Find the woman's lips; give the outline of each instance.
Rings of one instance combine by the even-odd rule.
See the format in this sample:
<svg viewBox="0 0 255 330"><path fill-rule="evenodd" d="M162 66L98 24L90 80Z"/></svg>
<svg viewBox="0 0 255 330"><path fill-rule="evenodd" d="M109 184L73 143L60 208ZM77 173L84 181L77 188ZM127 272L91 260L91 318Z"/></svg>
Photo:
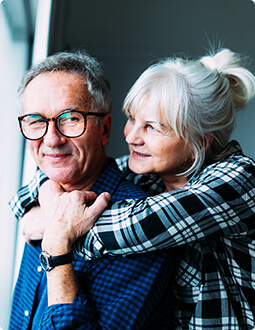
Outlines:
<svg viewBox="0 0 255 330"><path fill-rule="evenodd" d="M132 150L132 155L133 157L138 159L142 159L150 157L150 155L138 152L134 150Z"/></svg>

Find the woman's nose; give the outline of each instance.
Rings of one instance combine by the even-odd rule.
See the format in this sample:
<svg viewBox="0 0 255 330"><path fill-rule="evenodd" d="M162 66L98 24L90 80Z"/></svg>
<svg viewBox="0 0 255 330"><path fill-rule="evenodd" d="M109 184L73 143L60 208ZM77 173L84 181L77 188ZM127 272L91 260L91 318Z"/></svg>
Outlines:
<svg viewBox="0 0 255 330"><path fill-rule="evenodd" d="M126 138L126 142L129 144L143 144L143 137L142 128L138 127L138 125L136 124L128 124L127 122L125 129L126 135L125 133Z"/></svg>

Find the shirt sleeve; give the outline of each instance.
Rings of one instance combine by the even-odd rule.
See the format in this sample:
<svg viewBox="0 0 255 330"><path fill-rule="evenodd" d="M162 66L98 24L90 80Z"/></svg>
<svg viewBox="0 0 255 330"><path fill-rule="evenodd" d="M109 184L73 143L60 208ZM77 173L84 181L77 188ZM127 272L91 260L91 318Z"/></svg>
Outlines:
<svg viewBox="0 0 255 330"><path fill-rule="evenodd" d="M41 318L39 329L119 329L151 329L150 325L157 320L160 322L170 322L172 315L170 308L171 304L167 294L171 282L172 266L174 261L172 255L169 251L158 251L149 255L144 255L130 256L126 258L117 258L109 257L94 261L88 265L79 257L79 266L76 268L81 288L74 300L72 304L57 304L48 307Z"/></svg>
<svg viewBox="0 0 255 330"><path fill-rule="evenodd" d="M25 213L32 207L35 205L38 205L38 201L37 197L38 195L38 191L40 187L44 182L48 180L48 177L38 168L32 180L29 184L24 186L20 188L15 196L10 200L9 205L17 220L20 220Z"/></svg>
<svg viewBox="0 0 255 330"><path fill-rule="evenodd" d="M65 329L75 329L79 330L88 329L98 329L97 317L95 307L91 306L87 300L84 296L82 290L80 290L72 304L57 304L49 306L43 316L38 327L37 328L42 330Z"/></svg>
<svg viewBox="0 0 255 330"><path fill-rule="evenodd" d="M152 251L156 249L169 248L184 245L199 240L205 240L209 237L217 236L236 237L244 234L253 229L255 210L255 164L251 159L241 156L233 156L226 160L210 165L191 183L181 189L173 191L139 201L128 200L114 203L111 208L106 210L99 219L94 227L84 239L83 249L84 257L88 259L102 256L103 254L122 255Z"/></svg>

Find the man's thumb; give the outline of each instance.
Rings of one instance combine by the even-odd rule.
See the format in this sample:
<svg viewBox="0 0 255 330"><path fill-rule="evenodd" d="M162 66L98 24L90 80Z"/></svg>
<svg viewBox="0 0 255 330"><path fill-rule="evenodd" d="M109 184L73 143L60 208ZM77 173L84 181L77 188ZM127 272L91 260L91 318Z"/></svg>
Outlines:
<svg viewBox="0 0 255 330"><path fill-rule="evenodd" d="M110 193L106 192L104 192L99 195L91 206L89 206L90 221L95 222L103 212L108 205L109 201L110 201L111 197Z"/></svg>

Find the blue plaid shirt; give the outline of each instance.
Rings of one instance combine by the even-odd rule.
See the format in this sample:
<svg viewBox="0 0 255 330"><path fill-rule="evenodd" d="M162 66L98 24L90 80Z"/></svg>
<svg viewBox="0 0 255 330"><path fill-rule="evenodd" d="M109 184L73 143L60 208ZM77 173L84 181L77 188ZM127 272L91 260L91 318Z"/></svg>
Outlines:
<svg viewBox="0 0 255 330"><path fill-rule="evenodd" d="M94 227L80 243L78 247L82 256L88 259L102 256L106 254L117 255L126 255L165 248L174 248L179 257L176 275L173 282L175 317L178 329L217 329L230 330L251 329L255 328L255 162L251 159L244 156L238 143L233 141L234 152L226 158L203 167L199 173L189 181L186 187L140 201L123 201L113 204L111 208L105 211L99 219ZM119 166L126 178L138 184L151 195L159 193L165 188L159 177L144 175L137 175L129 171L127 164L128 156L117 160ZM18 217L26 210L14 201L27 199L33 192L33 182L12 200L12 208Z"/></svg>
<svg viewBox="0 0 255 330"><path fill-rule="evenodd" d="M41 319L38 325L38 329L116 329L153 329L157 327L161 329L166 329L170 327L171 317L170 284L173 261L170 253L166 250L137 256L119 257L106 256L100 259L86 261L76 254L75 259L73 263L81 288L72 304L56 304L46 308L41 315ZM41 251L40 241L36 247L32 247L26 244L14 295L10 323L10 330L29 329L35 312L33 308L34 303L41 304L38 300L38 288L45 275L40 266L38 257ZM123 179L115 163L112 160L107 169L100 177L91 189L98 194L104 191L109 191L112 195L112 200L116 201L125 198L141 198L147 195L130 182ZM46 297L46 285L41 292L42 297ZM41 175L40 179L44 180L45 176Z"/></svg>

